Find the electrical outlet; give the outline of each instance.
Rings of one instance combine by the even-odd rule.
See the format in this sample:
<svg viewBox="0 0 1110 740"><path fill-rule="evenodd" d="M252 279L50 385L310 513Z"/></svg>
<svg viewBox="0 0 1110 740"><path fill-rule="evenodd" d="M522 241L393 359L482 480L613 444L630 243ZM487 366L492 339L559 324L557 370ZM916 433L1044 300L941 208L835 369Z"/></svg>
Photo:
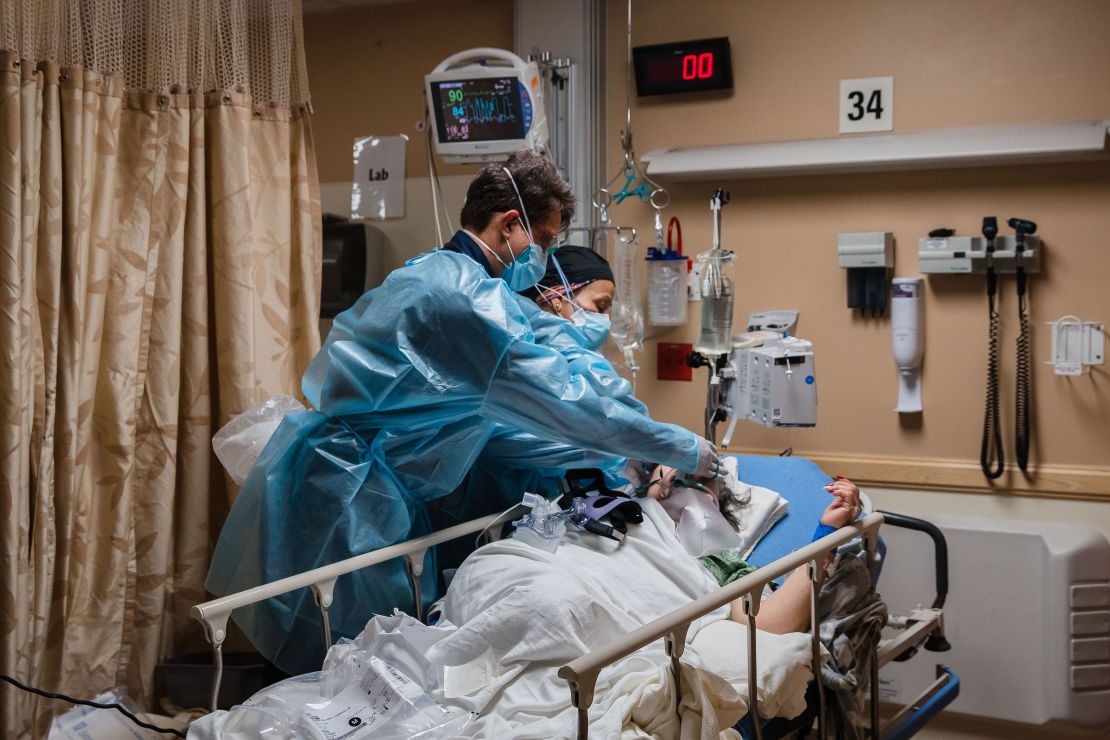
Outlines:
<svg viewBox="0 0 1110 740"><path fill-rule="evenodd" d="M688 343L673 343L659 342L657 346L657 365L658 371L657 376L659 380L666 380L691 381L693 377L692 368L686 364L686 356L693 351L693 345Z"/></svg>

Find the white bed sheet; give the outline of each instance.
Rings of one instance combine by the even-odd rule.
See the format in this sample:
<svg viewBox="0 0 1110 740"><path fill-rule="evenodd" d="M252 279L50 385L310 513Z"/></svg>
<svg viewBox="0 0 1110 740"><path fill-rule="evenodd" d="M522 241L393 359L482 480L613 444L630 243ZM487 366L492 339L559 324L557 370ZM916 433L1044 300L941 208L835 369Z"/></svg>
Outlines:
<svg viewBox="0 0 1110 740"><path fill-rule="evenodd" d="M669 516L654 500L644 500L644 523L631 527L623 544L575 531L551 554L512 539L485 546L467 559L454 578L444 603L444 618L457 629L427 650L431 662L445 667L452 693L471 688L465 696L447 698L483 715L466 733L474 737L550 738L575 736L576 718L566 683L556 675L558 667L718 588L712 576L682 549ZM676 718L674 684L661 640L603 670L590 712L591 734L597 737L715 737L746 713L746 628L728 621L727 606L696 621L689 631L684 663L682 711ZM793 716L802 710L805 685L810 678L808 636L759 634L760 685L767 716ZM473 677L470 687L452 678L460 666L464 678ZM709 639L699 639L700 632L717 623Z"/></svg>
<svg viewBox="0 0 1110 740"><path fill-rule="evenodd" d="M345 641L331 648L324 670L337 665L352 647L366 650L405 674L439 702L477 712L477 719L452 737L491 738L572 738L577 736L577 717L566 682L557 676L557 668L717 588L714 578L678 543L672 520L654 500L644 500L644 523L631 526L623 544L573 531L553 554L516 540L505 540L480 548L460 567L446 595L442 623L430 628L403 614L374 617L353 643ZM727 606L692 623L683 657L682 697L677 697L669 663L661 639L602 670L589 713L592 738L702 738L739 737L729 728L747 712L747 632L744 626L727 620ZM762 716L796 716L804 707L804 689L811 678L808 634L776 635L759 632L759 698ZM234 719L235 709L207 716L190 728L190 738L219 738Z"/></svg>

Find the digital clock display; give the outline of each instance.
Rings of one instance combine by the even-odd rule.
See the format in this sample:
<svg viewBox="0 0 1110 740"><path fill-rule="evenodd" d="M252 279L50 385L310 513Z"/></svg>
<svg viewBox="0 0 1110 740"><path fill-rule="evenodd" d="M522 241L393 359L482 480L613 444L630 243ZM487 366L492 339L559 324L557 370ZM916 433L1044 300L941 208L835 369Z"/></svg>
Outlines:
<svg viewBox="0 0 1110 740"><path fill-rule="evenodd" d="M727 37L714 38L637 47L633 47L633 58L638 96L674 93L732 89L732 74L730 44Z"/></svg>

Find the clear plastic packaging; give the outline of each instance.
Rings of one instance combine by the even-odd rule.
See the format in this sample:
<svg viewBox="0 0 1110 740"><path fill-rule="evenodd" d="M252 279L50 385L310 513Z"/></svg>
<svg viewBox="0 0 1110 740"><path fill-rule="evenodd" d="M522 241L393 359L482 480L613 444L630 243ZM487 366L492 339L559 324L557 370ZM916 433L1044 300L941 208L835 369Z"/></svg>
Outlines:
<svg viewBox="0 0 1110 740"><path fill-rule="evenodd" d="M78 705L61 715L53 718L47 740L112 740L161 738L166 736L138 726L117 710L113 709L104 709ZM122 689L113 689L95 696L93 701L104 704L119 704L138 717L142 712Z"/></svg>
<svg viewBox="0 0 1110 740"><path fill-rule="evenodd" d="M332 647L325 670L294 677L270 686L228 712L218 712L198 720L190 729L189 738L212 740L219 738L264 737L276 739L311 738L315 740L370 740L378 738L424 738L451 737L469 724L475 716L464 710L439 704L415 681L400 670L348 642Z"/></svg>
<svg viewBox="0 0 1110 740"><path fill-rule="evenodd" d="M236 485L242 485L259 455L286 414L307 410L302 404L290 396L282 394L271 398L250 408L232 419L213 436L212 444L214 452Z"/></svg>

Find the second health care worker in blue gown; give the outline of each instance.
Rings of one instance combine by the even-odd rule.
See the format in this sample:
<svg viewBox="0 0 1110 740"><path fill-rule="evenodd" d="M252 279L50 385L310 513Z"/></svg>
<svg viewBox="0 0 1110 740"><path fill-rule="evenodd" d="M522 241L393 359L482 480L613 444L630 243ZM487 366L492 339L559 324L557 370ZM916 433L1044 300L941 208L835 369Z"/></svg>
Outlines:
<svg viewBox="0 0 1110 740"><path fill-rule="evenodd" d="M457 488L480 455L494 455L500 443L515 468L613 467L615 457L651 461L701 476L715 474L718 462L712 444L683 427L653 421L605 359L588 348L572 322L543 312L515 293L533 286L545 272L548 250L573 214L574 200L565 181L547 157L522 151L502 165L486 165L470 184L460 220L463 227L444 248L415 257L335 319L329 337L304 376L301 389L315 410L287 415L253 466L220 534L206 586L213 594L226 595L430 532L424 504ZM324 649L320 615L309 590L303 589L233 613L236 621L262 655L290 674L319 669ZM357 635L372 614L410 607L413 596L401 558L338 578L330 618L333 637ZM427 602L436 597L437 575L430 555L420 582Z"/></svg>

